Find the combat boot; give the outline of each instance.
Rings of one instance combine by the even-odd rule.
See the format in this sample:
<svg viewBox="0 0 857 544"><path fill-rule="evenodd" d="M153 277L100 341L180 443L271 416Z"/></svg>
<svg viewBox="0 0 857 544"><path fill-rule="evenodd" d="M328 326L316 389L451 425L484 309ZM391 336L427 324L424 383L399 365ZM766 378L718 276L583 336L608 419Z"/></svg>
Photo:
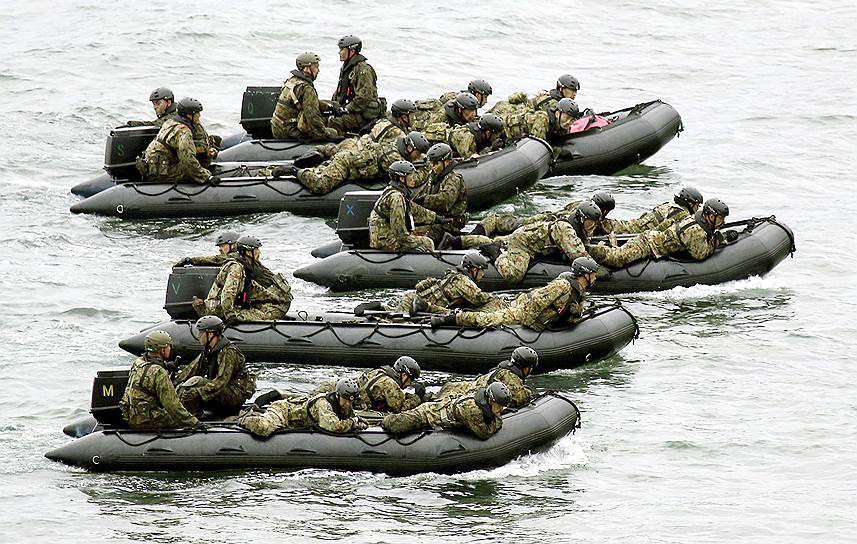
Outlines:
<svg viewBox="0 0 857 544"><path fill-rule="evenodd" d="M444 232L443 236L438 246L438 249L441 250L447 249L458 250L462 249L462 241L460 236L454 236L448 232Z"/></svg>
<svg viewBox="0 0 857 544"><path fill-rule="evenodd" d="M382 303L378 301L368 302L359 304L355 307L354 311L354 315L359 317L364 315L367 310L383 310L384 308Z"/></svg>
<svg viewBox="0 0 857 544"><path fill-rule="evenodd" d="M477 224L469 234L472 235L483 235L483 236L487 234L485 229L483 225L481 224Z"/></svg>
<svg viewBox="0 0 857 544"><path fill-rule="evenodd" d="M419 313L427 311L429 308L429 304L425 301L417 297L412 301L409 316L413 317Z"/></svg>
<svg viewBox="0 0 857 544"><path fill-rule="evenodd" d="M281 165L277 166L271 170L271 178L278 179L287 176L292 176L296 174L297 170L294 165Z"/></svg>
<svg viewBox="0 0 857 544"><path fill-rule="evenodd" d="M501 248L499 242L493 242L478 247L479 251L488 258L489 262L494 263L499 256L501 252Z"/></svg>
<svg viewBox="0 0 857 544"><path fill-rule="evenodd" d="M456 317L454 313L448 313L450 314L432 316L430 320L431 329L434 330L441 326L454 325L456 324Z"/></svg>

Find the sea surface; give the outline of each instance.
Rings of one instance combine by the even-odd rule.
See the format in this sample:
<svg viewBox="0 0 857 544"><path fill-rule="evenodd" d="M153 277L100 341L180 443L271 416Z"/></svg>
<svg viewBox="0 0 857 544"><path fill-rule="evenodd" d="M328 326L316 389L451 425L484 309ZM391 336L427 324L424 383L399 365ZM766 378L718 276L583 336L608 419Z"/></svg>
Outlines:
<svg viewBox="0 0 857 544"><path fill-rule="evenodd" d="M853 1L649 2L382 2L368 1L120 2L4 1L0 17L0 413L0 542L579 542L854 543L857 530L857 390L855 371L857 105L857 8ZM162 308L169 265L184 256L210 253L216 232L229 228L261 237L266 264L287 273L311 261L310 249L335 239L329 220L279 213L220 219L130 221L69 214L70 187L100 173L106 133L127 119L151 117L148 93L161 84L203 101L203 120L214 134L237 131L242 91L248 85L279 85L305 49L321 54L320 95L332 93L338 71L336 39L351 32L360 36L387 99L433 97L482 77L494 85L491 103L516 91L538 92L568 71L583 82L577 103L604 112L660 97L681 112L686 131L643 164L613 176L550 178L496 209L526 213L552 208L602 189L616 195L616 217L637 215L688 183L729 203L733 219L774 214L796 231L797 253L766 276L731 283L621 296L640 320L641 338L608 361L532 379L537 387L564 390L581 406L583 427L551 449L493 470L399 477L334 470L93 474L46 460L43 453L69 441L60 428L87 412L93 375L100 369L130 365L132 357L118 348L117 341L167 316ZM276 386L304 390L353 368L284 366L257 369L260 389ZM328 294L318 286L294 279L295 309L347 308L373 293ZM451 376L429 372L429 382L438 385Z"/></svg>

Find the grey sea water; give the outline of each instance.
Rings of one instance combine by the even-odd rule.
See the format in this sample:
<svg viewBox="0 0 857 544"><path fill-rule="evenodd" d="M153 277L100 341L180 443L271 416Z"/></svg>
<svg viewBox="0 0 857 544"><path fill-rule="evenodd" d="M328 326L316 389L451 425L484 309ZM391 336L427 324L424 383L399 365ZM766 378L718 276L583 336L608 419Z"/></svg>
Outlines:
<svg viewBox="0 0 857 544"><path fill-rule="evenodd" d="M673 2L667 0L558 3L475 1L465 3L357 2L118 3L5 1L0 19L0 341L0 542L301 542L318 540L360 542L853 542L857 529L857 387L854 382L855 253L854 173L857 168L857 7L847 1ZM762 279L621 297L639 317L643 337L607 362L534 379L537 386L568 391L583 409L583 428L549 450L489 471L401 478L340 471L92 474L48 461L43 452L67 442L61 426L86 412L95 371L131 363L116 341L166 316L161 308L169 265L182 256L209 252L214 233L228 227L260 236L269 267L289 272L311 260L308 250L335 237L324 220L285 213L221 219L132 222L70 215L70 187L99 173L108 128L151 114L147 94L161 84L204 102L203 119L215 134L237 130L241 95L245 85L278 85L302 50L321 54L320 94L332 93L338 69L336 39L347 32L360 35L387 99L432 97L479 77L492 82L496 100L521 89L530 93L549 86L560 73L571 72L581 80L580 105L608 111L659 97L679 109L687 130L644 164L617 175L549 179L499 208L527 212L555 206L600 188L614 193L620 215L630 216L666 199L681 184L691 184L729 203L734 218L775 214L796 232L798 252ZM260 368L260 389L276 384L304 389L347 368ZM346 308L366 293L332 296L317 286L294 280L295 309Z"/></svg>

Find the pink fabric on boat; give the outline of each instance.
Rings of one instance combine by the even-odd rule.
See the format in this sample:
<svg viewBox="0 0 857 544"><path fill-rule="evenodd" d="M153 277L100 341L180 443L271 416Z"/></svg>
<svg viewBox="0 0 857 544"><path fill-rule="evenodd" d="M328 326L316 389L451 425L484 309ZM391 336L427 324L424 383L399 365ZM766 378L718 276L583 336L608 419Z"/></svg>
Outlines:
<svg viewBox="0 0 857 544"><path fill-rule="evenodd" d="M592 128L607 126L609 122L606 118L598 115L589 115L575 121L569 128L568 132L571 133L583 132Z"/></svg>

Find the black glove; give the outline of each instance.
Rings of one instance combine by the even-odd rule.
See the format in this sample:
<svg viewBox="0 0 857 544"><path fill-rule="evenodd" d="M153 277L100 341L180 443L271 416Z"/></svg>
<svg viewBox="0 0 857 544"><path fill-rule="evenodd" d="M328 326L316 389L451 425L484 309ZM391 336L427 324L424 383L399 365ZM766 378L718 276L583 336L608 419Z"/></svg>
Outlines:
<svg viewBox="0 0 857 544"><path fill-rule="evenodd" d="M723 231L723 237L726 242L729 243L736 241L738 238L738 232L733 230L728 230L730 231Z"/></svg>
<svg viewBox="0 0 857 544"><path fill-rule="evenodd" d="M337 102L332 101L329 103L330 107L330 111L336 116L341 116L346 113L346 109Z"/></svg>
<svg viewBox="0 0 857 544"><path fill-rule="evenodd" d="M177 361L165 361L163 367L167 370L171 373L172 373L178 370L178 366L176 362Z"/></svg>
<svg viewBox="0 0 857 544"><path fill-rule="evenodd" d="M209 183L213 185L218 185L221 181L221 180L220 176L211 176L208 180Z"/></svg>
<svg viewBox="0 0 857 544"><path fill-rule="evenodd" d="M193 428L194 431L206 431L212 427L208 424L201 421L198 421L196 425Z"/></svg>
<svg viewBox="0 0 857 544"><path fill-rule="evenodd" d="M452 218L448 218L440 215L436 215L433 224L442 225L449 225L453 224L455 220Z"/></svg>
<svg viewBox="0 0 857 544"><path fill-rule="evenodd" d="M496 151L501 149L505 147L506 143L505 139L500 138L496 140L492 143L491 148L492 151Z"/></svg>
<svg viewBox="0 0 857 544"><path fill-rule="evenodd" d="M413 387L416 395L421 399L425 400L426 391L426 387L423 383L419 382L414 382Z"/></svg>
<svg viewBox="0 0 857 544"><path fill-rule="evenodd" d="M193 261L191 257L186 257L181 260L177 262L174 266L177 267L189 266L193 265Z"/></svg>

